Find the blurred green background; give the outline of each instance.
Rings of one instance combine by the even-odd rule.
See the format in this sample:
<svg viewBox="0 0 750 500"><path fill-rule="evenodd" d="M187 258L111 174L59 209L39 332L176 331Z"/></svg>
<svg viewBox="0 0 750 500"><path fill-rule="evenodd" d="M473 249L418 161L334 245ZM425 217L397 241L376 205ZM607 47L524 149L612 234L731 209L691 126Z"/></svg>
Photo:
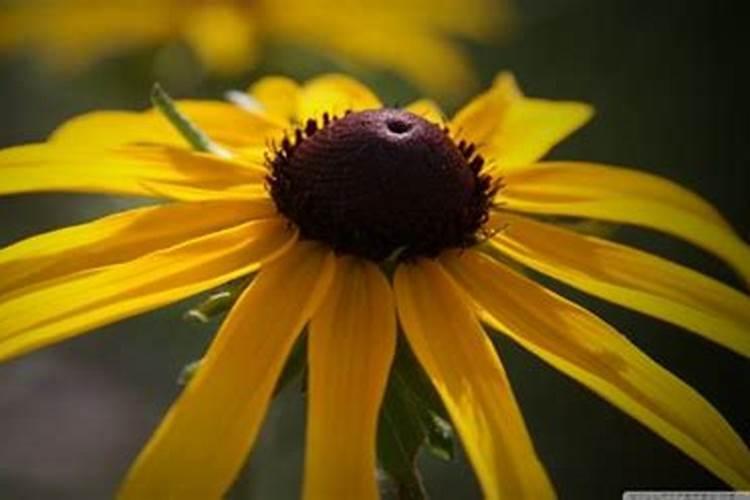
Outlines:
<svg viewBox="0 0 750 500"><path fill-rule="evenodd" d="M530 96L589 101L599 110L594 122L551 153L554 158L586 160L632 166L674 179L716 204L746 239L750 239L750 172L747 149L746 78L742 77L744 30L733 3L704 0L516 0L520 22L514 35L501 46L471 46L472 56L485 86L499 69L513 70ZM123 473L179 390L175 380L184 364L199 357L217 325L200 327L182 322L181 315L196 299L123 322L0 366L0 499L109 499ZM562 499L618 499L624 489L722 489L722 483L633 421L510 342L497 341L538 450ZM83 74L64 80L22 56L0 58L0 146L43 140L60 121L85 111L104 108L144 109L152 82L158 78L173 95L220 98L226 89L246 87L252 80L269 73L284 73L300 79L343 67L322 54L296 47L274 46L262 65L233 81L207 79L186 50L178 47L147 50L101 62ZM674 327L623 310L566 288L556 287L609 320L636 343L707 397L746 439L750 437L749 364L740 357ZM274 404L248 470L233 492L234 498L285 499L299 496L304 438L304 399L291 387ZM139 203L133 200L94 196L48 195L0 198L0 246L39 232L87 220ZM737 282L725 266L701 252L667 238L631 229L620 229L616 238L668 256L737 286ZM480 498L472 472L462 459L448 465L424 456L422 462L426 485L433 499ZM359 72L358 76L374 87L388 104L401 105L418 96L415 89L392 74ZM165 67L165 49L173 62Z"/></svg>

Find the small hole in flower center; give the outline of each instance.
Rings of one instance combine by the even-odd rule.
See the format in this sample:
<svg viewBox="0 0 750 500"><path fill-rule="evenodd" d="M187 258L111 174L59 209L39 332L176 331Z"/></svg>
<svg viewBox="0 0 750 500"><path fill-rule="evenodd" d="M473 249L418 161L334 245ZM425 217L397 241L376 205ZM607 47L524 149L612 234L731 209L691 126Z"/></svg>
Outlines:
<svg viewBox="0 0 750 500"><path fill-rule="evenodd" d="M490 177L481 172L484 161L473 144L462 141L454 142L448 130L405 110L385 108L347 113L342 117L323 116L321 121L309 120L284 139L268 158L270 173L268 180L272 197L279 211L298 226L302 238L324 242L338 252L356 255L376 262L391 258L435 257L442 249L467 247L476 243L478 232L486 221L497 186Z"/></svg>
<svg viewBox="0 0 750 500"><path fill-rule="evenodd" d="M402 120L396 119L390 119L386 121L386 125L389 131L395 134L401 135L406 133L412 129L412 124Z"/></svg>

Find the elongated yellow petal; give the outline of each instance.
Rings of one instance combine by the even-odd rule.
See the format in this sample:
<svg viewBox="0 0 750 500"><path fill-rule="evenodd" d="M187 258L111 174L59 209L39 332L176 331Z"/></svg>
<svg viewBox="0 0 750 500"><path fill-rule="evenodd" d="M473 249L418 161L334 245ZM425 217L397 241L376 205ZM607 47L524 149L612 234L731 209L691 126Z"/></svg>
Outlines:
<svg viewBox="0 0 750 500"><path fill-rule="evenodd" d="M592 107L584 103L524 98L513 102L509 107L497 132L482 151L492 160L500 173L527 166L543 157L556 145L581 127L590 120L594 112Z"/></svg>
<svg viewBox="0 0 750 500"><path fill-rule="evenodd" d="M87 270L28 288L0 302L0 360L4 360L68 338L78 334L176 301L222 284L257 269L261 263L276 256L291 245L295 235L281 218L251 222L195 239L142 257L135 260L97 269Z"/></svg>
<svg viewBox="0 0 750 500"><path fill-rule="evenodd" d="M503 118L512 102L522 99L523 95L513 75L507 72L501 72L496 78L491 88L473 99L456 113L451 122L451 127L456 135L466 138L478 144L488 144L499 129Z"/></svg>
<svg viewBox="0 0 750 500"><path fill-rule="evenodd" d="M485 319L494 327L502 331L553 366L586 386L661 436L735 488L746 489L750 486L750 453L742 440L714 408L694 390L654 362L615 330L592 314L517 273L476 252L468 251L460 255L456 253L443 257L442 262L465 290L487 314Z"/></svg>
<svg viewBox="0 0 750 500"><path fill-rule="evenodd" d="M593 237L589 237L507 213L496 214L494 224L502 224L506 227L492 240L498 249L521 263L594 295L681 326L750 358L750 297L706 276L653 255Z"/></svg>
<svg viewBox="0 0 750 500"><path fill-rule="evenodd" d="M736 269L746 280L750 282L750 247L736 236L729 226L711 206L694 194L664 179L630 170L599 165L566 162L539 164L535 168L511 173L504 177L505 186L498 200L506 208L522 212L583 217L641 226L663 232L686 240L720 257Z"/></svg>
<svg viewBox="0 0 750 500"><path fill-rule="evenodd" d="M144 180L142 187L144 191L143 195L157 199L168 199L189 202L226 201L264 202L270 199L268 191L265 185L259 182L253 182L229 187L225 189L215 189L173 184L167 185Z"/></svg>
<svg viewBox="0 0 750 500"><path fill-rule="evenodd" d="M379 411L395 349L396 339L395 309L389 285L382 272L372 263L350 257L342 257L337 260L335 280L319 310L312 318L308 343L309 359L307 437L305 465L304 498L309 500L346 499L379 499L376 481L376 436Z"/></svg>
<svg viewBox="0 0 750 500"><path fill-rule="evenodd" d="M244 165L205 154L174 148L155 146L126 146L109 149L81 149L52 143L21 146L0 151L0 195L18 193L60 191L67 192L90 192L163 197L193 201L201 190L207 194L232 188L241 188L249 184L258 185L264 183L265 173L261 170L248 168ZM184 188L196 188L186 195Z"/></svg>
<svg viewBox="0 0 750 500"><path fill-rule="evenodd" d="M394 287L399 317L407 338L417 358L434 384L443 401L460 436L467 454L476 472L486 498L490 499L553 498L554 492L534 449L505 373L494 348L479 324L463 295L437 263L425 260L413 265L401 265L396 272Z"/></svg>
<svg viewBox="0 0 750 500"><path fill-rule="evenodd" d="M675 183L654 175L626 168L578 162L544 162L538 164L532 169L508 174L504 179L506 186L502 194L512 201L519 197L519 203L525 200L552 203L599 201L610 199L638 199L645 202L661 203L670 205L717 224L730 227L716 209L700 197Z"/></svg>
<svg viewBox="0 0 750 500"><path fill-rule="evenodd" d="M298 110L300 91L300 87L297 82L287 77L274 76L263 78L251 86L248 92L263 105L264 111L285 122L289 122L298 118Z"/></svg>
<svg viewBox="0 0 750 500"><path fill-rule="evenodd" d="M298 118L302 120L321 117L325 113L340 116L348 110L356 111L367 109L376 109L381 107L380 101L367 87L355 80L344 75L334 74L329 74L313 79L305 84L300 92L298 104Z"/></svg>
<svg viewBox="0 0 750 500"><path fill-rule="evenodd" d="M160 144L181 147L189 147L185 140L160 112L153 109L141 112L121 111L96 111L73 118L62 125L50 136L53 142L89 147L106 146L117 146L136 143L143 144ZM242 109L235 105L218 101L201 101L181 100L176 102L178 109L214 141L223 145L237 148L264 145L269 138L277 137L284 130L278 124L259 113L252 113Z"/></svg>
<svg viewBox="0 0 750 500"><path fill-rule="evenodd" d="M140 208L105 217L92 222L55 231L32 237L0 250L0 295L62 276L69 275L79 271L125 262L155 251L195 238L255 219L272 217L277 213L270 199L254 201L218 201L191 203L180 203Z"/></svg>
<svg viewBox="0 0 750 500"><path fill-rule="evenodd" d="M478 97L457 113L451 124L454 134L475 144L499 175L524 167L540 159L554 146L591 119L594 108L584 103L535 99L523 97L512 76L507 73L501 73L490 90Z"/></svg>
<svg viewBox="0 0 750 500"><path fill-rule="evenodd" d="M334 260L331 253L314 244L301 243L281 258L264 267L248 289L243 293L212 343L195 376L172 407L132 467L117 496L121 500L163 499L174 498L219 499L228 490L252 446L268 407L273 390L293 343L323 297L334 273Z"/></svg>
<svg viewBox="0 0 750 500"><path fill-rule="evenodd" d="M435 101L428 99L422 99L415 101L405 107L406 110L419 116L437 125L442 126L446 124L446 119L439 105Z"/></svg>

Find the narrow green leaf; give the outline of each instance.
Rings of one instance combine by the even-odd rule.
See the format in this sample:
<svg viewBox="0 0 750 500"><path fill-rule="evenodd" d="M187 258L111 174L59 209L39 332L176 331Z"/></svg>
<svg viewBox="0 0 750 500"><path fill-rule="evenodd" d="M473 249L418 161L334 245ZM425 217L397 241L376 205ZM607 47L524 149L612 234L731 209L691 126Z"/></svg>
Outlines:
<svg viewBox="0 0 750 500"><path fill-rule="evenodd" d="M159 110L171 124L195 150L214 154L223 157L230 157L231 155L228 151L216 144L198 127L183 114L180 111L170 96L157 83L152 87L151 101L155 108Z"/></svg>

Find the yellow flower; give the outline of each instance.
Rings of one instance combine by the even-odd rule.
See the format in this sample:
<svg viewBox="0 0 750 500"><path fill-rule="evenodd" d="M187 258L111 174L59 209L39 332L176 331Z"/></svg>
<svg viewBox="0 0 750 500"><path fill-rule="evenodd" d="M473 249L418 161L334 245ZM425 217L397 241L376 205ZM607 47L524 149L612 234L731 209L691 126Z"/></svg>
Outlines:
<svg viewBox="0 0 750 500"><path fill-rule="evenodd" d="M326 75L300 86L285 78L265 78L251 88L255 111L220 102L181 102L178 107L213 140L196 153L158 112L98 112L77 117L57 130L48 142L0 151L0 194L49 191L96 192L164 198L172 203L145 207L24 240L0 251L0 359L8 359L115 321L167 304L258 271L227 317L197 371L132 467L120 491L120 498L218 498L228 489L254 442L285 360L302 329L308 327L309 388L304 493L306 498L376 498L375 428L399 328L443 401L487 498L551 498L555 494L535 450L500 360L482 324L504 334L627 413L735 488L750 489L750 452L731 427L703 397L651 359L605 322L517 271L521 264L596 296L680 326L744 356L750 355L750 296L668 260L549 222L566 216L637 225L682 238L723 258L747 280L750 276L750 249L708 203L667 180L619 167L573 162L537 162L550 148L589 119L593 111L585 104L525 98L507 73L448 122L434 103L424 100L402 109L385 108L367 88L342 75Z"/></svg>
<svg viewBox="0 0 750 500"><path fill-rule="evenodd" d="M434 92L447 93L474 81L465 53L455 39L486 41L505 31L510 12L504 1L490 0L126 0L94 2L89 0L24 0L0 7L0 51L26 46L41 50L51 63L65 67L77 67L99 58L128 49L179 40L188 44L208 69L221 74L234 74L252 67L265 43L283 41L324 50L333 55L382 69L396 71L422 87Z"/></svg>

